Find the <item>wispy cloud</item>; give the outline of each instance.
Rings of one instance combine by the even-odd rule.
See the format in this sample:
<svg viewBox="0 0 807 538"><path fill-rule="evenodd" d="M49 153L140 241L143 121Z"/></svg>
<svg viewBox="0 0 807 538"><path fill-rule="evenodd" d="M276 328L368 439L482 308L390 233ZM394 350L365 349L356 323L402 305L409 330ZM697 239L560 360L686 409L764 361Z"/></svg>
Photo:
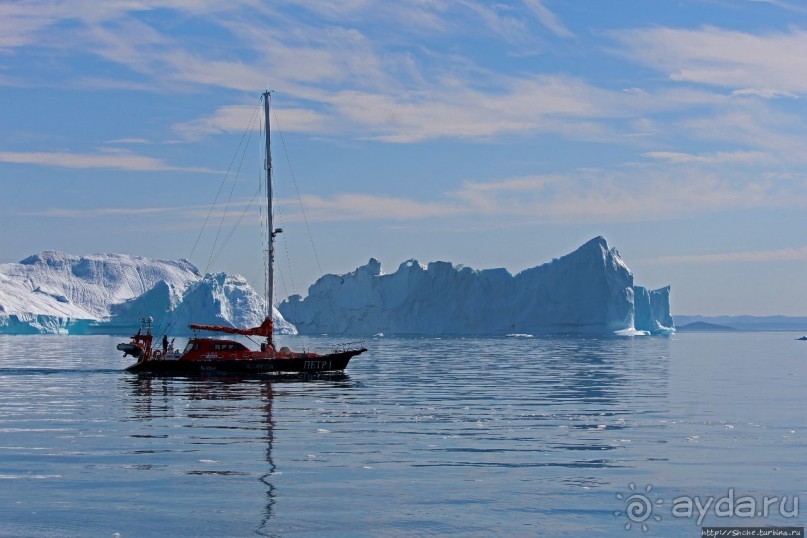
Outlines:
<svg viewBox="0 0 807 538"><path fill-rule="evenodd" d="M634 59L650 67L666 73L674 81L699 83L739 90L746 95L756 94L766 97L801 95L807 93L807 58L800 52L807 47L807 31L796 28L786 32L772 32L763 35L708 26L700 29L648 28L623 31L612 34L624 47L624 52Z"/></svg>
<svg viewBox="0 0 807 538"><path fill-rule="evenodd" d="M679 219L717 212L771 208L807 208L807 176L761 174L741 158L680 155L663 156L660 162L635 163L613 169L578 169L575 173L521 176L485 181L467 181L457 189L430 200L419 200L413 196L390 196L355 192L341 193L329 197L306 194L301 197L309 220L324 222L351 221L402 222L433 221L475 216L476 220L529 224L541 223L564 224L615 222L640 222ZM231 220L238 218L255 203L254 199L230 201L227 213L222 207L196 206L80 209L74 208L48 208L27 215L64 218L99 218L111 216L162 215L173 220L199 221L207 217ZM284 221L299 221L298 200L279 198L278 202Z"/></svg>
<svg viewBox="0 0 807 538"><path fill-rule="evenodd" d="M432 87L427 99L422 92L380 93L375 92L343 91L322 97L340 117L359 127L372 138L392 142L412 142L438 138L489 138L501 135L547 132L560 133L571 138L604 140L615 135L603 120L635 115L635 107L644 107L646 103L641 103L622 92L599 89L573 77L539 75L526 78L500 77L498 88L478 89L460 80L444 80L440 85Z"/></svg>
<svg viewBox="0 0 807 538"><path fill-rule="evenodd" d="M478 218L518 220L524 223L551 223L636 222L678 219L716 212L778 207L807 208L807 177L784 177L759 174L755 168L744 170L748 165L743 158L723 157L674 156L671 162L636 164L611 170L582 169L573 173L514 177L490 181L468 181L458 189L444 194L441 198L427 202L405 197L380 196L356 193L342 194L329 198L308 195L303 197L311 220L342 221L348 220L411 221L474 215Z"/></svg>
<svg viewBox="0 0 807 538"><path fill-rule="evenodd" d="M542 24L554 34L561 37L573 37L572 32L559 20L557 16L544 5L544 0L524 0L525 5L530 9Z"/></svg>
<svg viewBox="0 0 807 538"><path fill-rule="evenodd" d="M78 219L91 219L109 217L133 217L149 215L156 217L162 215L169 216L174 220L193 220L199 224L207 217L214 219L224 219L228 220L241 219L241 214L244 210L255 206L255 199L251 200L234 200L229 202L228 211L224 211L223 207L211 209L209 205L167 206L145 207L113 207L95 208L53 207L15 213L19 216Z"/></svg>
<svg viewBox="0 0 807 538"><path fill-rule="evenodd" d="M141 171L171 171L218 174L222 172L202 167L186 167L169 165L162 159L140 155L131 152L120 150L89 154L62 152L8 152L0 151L0 162L19 164L29 164L78 169L103 169Z"/></svg>
<svg viewBox="0 0 807 538"><path fill-rule="evenodd" d="M703 140L724 145L739 146L745 148L754 148L751 153L761 152L771 154L779 163L807 163L807 134L799 115L772 106L767 102L757 101L736 106L717 109L712 112L680 119L674 127L691 140ZM748 150L737 150L729 153L741 156Z"/></svg>
<svg viewBox="0 0 807 538"><path fill-rule="evenodd" d="M173 125L172 129L184 139L195 140L211 134L242 132L250 126L257 131L257 106L243 106L237 105L218 108L212 115L188 122L184 122Z"/></svg>
<svg viewBox="0 0 807 538"><path fill-rule="evenodd" d="M36 36L40 30L52 24L60 18L60 14L57 12L49 15L45 6L29 5L8 2L0 5L0 49L11 49L27 45L35 41Z"/></svg>
<svg viewBox="0 0 807 538"><path fill-rule="evenodd" d="M756 88L747 88L731 92L731 96L737 97L740 96L748 96L759 97L765 99L792 98L798 98L798 95L790 92L763 88L760 89Z"/></svg>
<svg viewBox="0 0 807 538"><path fill-rule="evenodd" d="M648 167L640 170L581 170L574 174L512 178L499 181L466 183L463 188L451 194L482 215L517 217L535 222L573 223L590 222L630 222L673 219L704 212L734 208L762 202L747 192L749 185L733 185L716 177L702 174L695 180L678 177L672 172Z"/></svg>
<svg viewBox="0 0 807 538"><path fill-rule="evenodd" d="M84 77L72 82L84 86L115 87L153 91L165 88L189 90L204 86L253 91L264 86L266 73L272 73L271 85L289 99L286 107L278 111L285 131L345 135L395 143L411 143L437 139L489 140L547 132L568 139L635 146L655 161L679 164L805 162L807 139L800 119L774 107L777 100L796 98L807 90L807 61L794 52L807 46L807 31L798 30L761 34L710 27L697 29L641 28L613 33L625 56L669 75L667 83L644 88L633 86L623 90L561 72L501 72L454 51L429 47L430 39L462 36L477 30L482 19L487 32L504 42L528 39L540 25L559 37L574 37L546 0L529 0L506 6L468 0L454 3L407 0L395 3L306 1L297 5L206 2L106 4L101 8L76 9L55 0L49 3L0 7L20 28L9 31L9 48L26 45L35 35L39 47L63 47L63 25L70 28L74 48L130 70L121 80ZM253 109L241 99L230 106L219 106L198 118L175 123L171 128L183 140L244 131ZM228 47L193 48L140 13L160 8L175 11L219 27ZM104 155L36 154L40 164L137 169L177 169L160 160L134 156L117 162ZM386 28L392 21L405 21L405 31L424 38L422 47L404 50L372 25ZM680 136L721 143L719 150L699 155L679 148ZM252 17L243 17L243 5L250 5ZM24 160L23 154L6 154L6 159ZM300 19L299 10L311 15Z"/></svg>
<svg viewBox="0 0 807 538"><path fill-rule="evenodd" d="M207 3L210 13L180 0L161 7L197 15L229 32L228 50L236 50L238 55L217 55L215 46L200 52L161 32L158 26L132 14L157 8L150 2L105 5L101 10L53 9L47 18L44 10L18 8L15 18L36 17L39 22L24 32L45 38L39 46L58 47L60 29L57 23L71 20L74 47L129 69L133 76L119 81L86 77L74 82L86 87L96 83L105 89L117 85L133 89L152 89L168 85L208 86L251 91L264 86L266 73L272 73L272 87L304 101L304 106L291 106L283 113L287 130L326 133L342 130L389 142L413 142L436 138L488 138L505 134L547 131L580 138L607 137L611 134L595 120L629 114L631 104L644 106L617 91L603 90L574 77L555 75L506 76L482 69L469 57L422 47L417 51L400 52L394 40L365 35L355 22L390 25L392 21L406 21L396 28L440 37L478 32L480 16L491 33L503 39L529 40L536 20L555 34L566 37L572 34L542 0L526 0L525 6L493 6L474 0L455 3L407 1L392 3L370 3L358 0L345 3L305 2L301 5L318 16L304 23L281 5L266 5L253 9L255 17L242 17L238 3L229 8L215 2ZM237 106L220 108L202 118L176 124L175 130L189 140L237 128L233 126L244 114Z"/></svg>
<svg viewBox="0 0 807 538"><path fill-rule="evenodd" d="M772 5L783 9L800 13L807 13L807 7L789 2L781 0L748 0L752 3L763 3Z"/></svg>
<svg viewBox="0 0 807 538"><path fill-rule="evenodd" d="M807 246L769 250L745 251L704 254L679 255L656 257L637 261L644 264L661 265L690 264L735 263L741 262L756 263L765 263L773 261L794 261L807 260Z"/></svg>
<svg viewBox="0 0 807 538"><path fill-rule="evenodd" d="M487 29L499 38L509 43L518 44L524 44L536 41L528 29L528 25L513 12L509 7L499 3L494 3L490 4L471 1L460 1L456 2L475 14L480 18Z"/></svg>
<svg viewBox="0 0 807 538"><path fill-rule="evenodd" d="M723 98L703 92L687 90L680 92L627 92L597 88L578 78L565 76L534 75L527 77L494 77L497 81L494 87L477 88L467 80L444 77L415 88L398 91L352 90L326 91L309 88L301 93L306 100L317 105L318 110L291 107L280 109L278 113L288 131L328 134L349 132L355 136L397 143L406 143L441 138L488 139L503 135L521 135L539 132L553 132L572 139L612 141L621 134L609 124L609 120L639 118L644 114L720 102ZM242 131L248 123L252 107L238 105L218 108L213 114L173 126L184 138L193 139L217 133ZM491 79L492 73L487 73L483 78Z"/></svg>
<svg viewBox="0 0 807 538"><path fill-rule="evenodd" d="M162 91L161 85L151 82L140 82L127 79L114 79L98 77L83 77L76 80L72 85L80 89L99 90L122 90L144 92L157 92Z"/></svg>
<svg viewBox="0 0 807 538"><path fill-rule="evenodd" d="M176 211L180 208L158 207L154 208L91 208L85 209L63 208L52 208L35 211L17 213L20 216L30 216L41 217L81 219L107 217L118 217L155 215L165 213L171 213Z"/></svg>
<svg viewBox="0 0 807 538"><path fill-rule="evenodd" d="M422 202L407 198L351 193L337 195L330 199L311 195L304 195L302 199L309 215L312 219L321 221L388 220L398 221L405 220L419 220L436 217L445 217L458 214L467 210L447 200L443 202ZM297 205L296 201L284 201L285 205ZM293 216L285 218L292 220Z"/></svg>
<svg viewBox="0 0 807 538"><path fill-rule="evenodd" d="M132 137L130 138L123 138L111 140L104 143L108 144L150 144L151 141L141 138L136 138Z"/></svg>
<svg viewBox="0 0 807 538"><path fill-rule="evenodd" d="M222 106L211 115L188 122L184 122L173 125L172 129L183 138L189 140L196 140L209 135L223 133L237 133L242 132L251 124L257 131L256 106L239 106ZM322 133L329 131L329 119L323 115L311 110L299 108L283 108L273 111L275 115L283 119L283 131L290 132Z"/></svg>
<svg viewBox="0 0 807 538"><path fill-rule="evenodd" d="M679 152L656 151L652 152L646 152L645 155L656 160L669 162L675 164L695 163L716 164L739 163L750 164L769 163L774 161L773 157L767 153L756 151L743 151L719 152L708 154L691 154Z"/></svg>

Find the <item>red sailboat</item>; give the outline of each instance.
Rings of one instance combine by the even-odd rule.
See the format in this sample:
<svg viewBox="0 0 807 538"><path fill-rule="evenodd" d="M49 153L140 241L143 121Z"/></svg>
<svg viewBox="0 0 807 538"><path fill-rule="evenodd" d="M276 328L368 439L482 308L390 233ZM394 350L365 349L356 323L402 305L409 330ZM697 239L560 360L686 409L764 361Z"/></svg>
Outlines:
<svg viewBox="0 0 807 538"><path fill-rule="evenodd" d="M273 229L272 208L272 169L270 135L270 91L263 92L265 126L267 214L268 268L266 298L266 318L260 326L249 328L239 328L191 323L189 327L195 330L264 338L265 342L260 344L260 349L252 350L239 341L222 338L191 338L183 351L173 350L164 336L162 349L153 349L152 318L143 319L140 331L131 338L130 342L118 344L117 349L136 358L137 362L125 369L130 372L169 375L190 375L214 372L242 374L249 373L293 372L312 373L344 370L351 358L367 350L363 347L352 347L346 345L329 353L294 352L286 347L276 348L273 338L273 323L272 319L274 238L282 229Z"/></svg>

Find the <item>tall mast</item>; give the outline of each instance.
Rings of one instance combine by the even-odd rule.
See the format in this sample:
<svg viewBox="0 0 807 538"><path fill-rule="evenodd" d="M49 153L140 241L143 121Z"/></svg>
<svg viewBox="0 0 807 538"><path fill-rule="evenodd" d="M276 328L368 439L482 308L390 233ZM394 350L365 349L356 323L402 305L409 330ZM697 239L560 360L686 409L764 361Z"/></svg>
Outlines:
<svg viewBox="0 0 807 538"><path fill-rule="evenodd" d="M271 92L268 90L263 93L264 104L265 146L266 161L265 159L266 179L267 205L267 235L268 247L266 297L267 318L272 319L273 291L273 272L274 250L274 238L276 233L273 227L272 196L272 166L270 136L270 110ZM272 342L272 337L268 336L270 343Z"/></svg>

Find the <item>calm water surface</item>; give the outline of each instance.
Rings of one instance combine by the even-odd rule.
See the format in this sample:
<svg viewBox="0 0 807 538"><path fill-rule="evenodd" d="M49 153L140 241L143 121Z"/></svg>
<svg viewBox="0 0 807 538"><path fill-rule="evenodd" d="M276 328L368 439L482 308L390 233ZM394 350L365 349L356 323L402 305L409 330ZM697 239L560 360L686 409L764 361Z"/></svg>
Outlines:
<svg viewBox="0 0 807 538"><path fill-rule="evenodd" d="M807 481L804 383L807 378L807 345L790 333L711 333L648 338L373 339L366 342L369 352L353 360L345 376L320 379L146 379L121 372L128 363L114 348L120 337L0 336L0 536L292 536L514 535L519 536L700 536L695 518L672 517L672 499L682 496L725 497L731 487L737 496L801 496L807 514ZM728 518L708 514L704 525L804 525L806 517ZM654 503L645 532L625 515L625 498L639 492ZM321 348L335 343L325 338L284 337L280 344Z"/></svg>

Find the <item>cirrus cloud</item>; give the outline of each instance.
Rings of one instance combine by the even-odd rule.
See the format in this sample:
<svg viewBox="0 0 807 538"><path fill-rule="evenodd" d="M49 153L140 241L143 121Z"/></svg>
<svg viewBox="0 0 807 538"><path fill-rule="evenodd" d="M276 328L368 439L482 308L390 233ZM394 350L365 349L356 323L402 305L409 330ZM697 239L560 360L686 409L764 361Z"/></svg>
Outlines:
<svg viewBox="0 0 807 538"><path fill-rule="evenodd" d="M217 174L221 172L203 167L186 167L170 165L161 159L137 154L122 150L109 150L101 153L42 152L16 152L0 151L0 162L15 164L27 164L78 169L100 169L123 170L147 172L160 171L172 171Z"/></svg>
<svg viewBox="0 0 807 538"><path fill-rule="evenodd" d="M698 29L670 28L666 27L644 28L615 32L611 35L620 42L626 55L652 68L666 73L672 81L706 84L739 90L740 95L759 95L767 98L807 94L807 57L801 53L807 46L807 30L795 28L785 32L771 32L764 34L756 34L744 31L706 26Z"/></svg>

